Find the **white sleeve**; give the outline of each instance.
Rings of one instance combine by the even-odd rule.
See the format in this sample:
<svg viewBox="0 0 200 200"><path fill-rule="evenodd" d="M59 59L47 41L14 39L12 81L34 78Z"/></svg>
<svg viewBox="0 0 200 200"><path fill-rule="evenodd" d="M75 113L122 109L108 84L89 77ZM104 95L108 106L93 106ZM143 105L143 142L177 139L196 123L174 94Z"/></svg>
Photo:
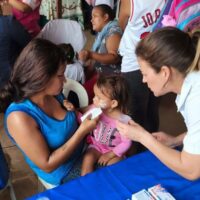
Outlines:
<svg viewBox="0 0 200 200"><path fill-rule="evenodd" d="M199 87L195 87L192 92L191 95L189 95L186 101L187 101L185 105L185 121L187 128L188 131L183 141L184 146L183 150L187 152L193 154L200 154L200 105L199 107L200 92Z"/></svg>
<svg viewBox="0 0 200 200"><path fill-rule="evenodd" d="M22 0L22 2L28 5L33 9L31 10L34 10L40 5L41 1L42 0Z"/></svg>

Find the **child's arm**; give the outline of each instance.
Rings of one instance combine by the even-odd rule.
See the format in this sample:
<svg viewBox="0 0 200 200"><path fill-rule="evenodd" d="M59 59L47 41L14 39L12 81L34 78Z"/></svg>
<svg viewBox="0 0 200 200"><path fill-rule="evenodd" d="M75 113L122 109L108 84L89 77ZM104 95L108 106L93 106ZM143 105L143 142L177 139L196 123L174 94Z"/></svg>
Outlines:
<svg viewBox="0 0 200 200"><path fill-rule="evenodd" d="M32 9L29 5L18 0L8 0L8 3L14 8L22 12L31 12L32 10Z"/></svg>

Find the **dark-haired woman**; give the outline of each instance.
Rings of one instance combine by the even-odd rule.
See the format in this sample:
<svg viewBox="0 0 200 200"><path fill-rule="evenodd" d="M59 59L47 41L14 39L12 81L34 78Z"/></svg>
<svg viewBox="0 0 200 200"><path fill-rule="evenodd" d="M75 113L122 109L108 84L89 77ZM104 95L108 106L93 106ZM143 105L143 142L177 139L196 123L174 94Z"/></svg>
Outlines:
<svg viewBox="0 0 200 200"><path fill-rule="evenodd" d="M102 4L95 6L92 11L92 18L91 23L92 21L93 30L97 32L97 35L91 51L86 50L82 50L79 54L79 59L85 62L89 60L92 62L88 64L91 66L89 67L96 68L97 72L101 72L105 74L110 74L121 71L120 70L120 58L117 52L118 50L119 45L122 33L117 21L113 19L115 18L114 13L112 9L107 5L103 4Z"/></svg>
<svg viewBox="0 0 200 200"><path fill-rule="evenodd" d="M81 155L82 147L81 142L86 135L90 131L96 126L96 120L87 119L78 127L76 117L74 111L67 111L62 105L64 99L61 93L64 81L65 81L64 75L66 58L60 47L46 40L40 39L34 39L25 47L16 62L13 69L9 82L0 92L0 110L5 111L5 128L8 135L11 139L22 151L27 162L39 178L52 185L52 187L59 185L67 179L71 170Z"/></svg>
<svg viewBox="0 0 200 200"><path fill-rule="evenodd" d="M187 128L187 132L175 137L170 136L162 132L158 132L151 134L134 121L129 121L129 125L118 122L118 130L125 136L144 145L147 148L167 166L182 176L190 180L200 179L200 98L200 32L196 32L191 36L187 33L183 32L178 29L169 27L161 29L150 34L139 43L136 49L136 53L140 67L141 72L143 76L143 82L147 84L156 97L172 92L177 94L176 102L178 110L183 116ZM183 144L183 151L178 151L172 148L172 147Z"/></svg>

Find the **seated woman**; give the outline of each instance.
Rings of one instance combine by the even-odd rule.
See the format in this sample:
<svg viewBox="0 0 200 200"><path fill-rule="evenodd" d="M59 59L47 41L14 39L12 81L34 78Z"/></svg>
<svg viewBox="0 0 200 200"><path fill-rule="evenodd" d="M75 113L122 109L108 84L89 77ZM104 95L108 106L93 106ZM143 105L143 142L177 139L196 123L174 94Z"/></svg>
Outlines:
<svg viewBox="0 0 200 200"><path fill-rule="evenodd" d="M10 74L12 68L17 57L21 51L28 43L31 39L30 35L28 33L20 23L11 16L2 16L0 13L0 89L4 84L4 83L8 81ZM0 12L1 14L1 9Z"/></svg>
<svg viewBox="0 0 200 200"><path fill-rule="evenodd" d="M113 19L115 18L114 17L113 11L108 5L102 4L95 6L92 11L92 22L93 30L97 32L98 33L97 35L91 51L87 50L82 50L79 54L79 59L85 62L90 60L89 66L92 68L96 68L97 71L106 74L111 74L120 72L120 58L117 52L118 50L119 45L122 33L117 21ZM87 79L87 73L86 75L86 81Z"/></svg>
<svg viewBox="0 0 200 200"><path fill-rule="evenodd" d="M5 111L5 128L6 132L11 139L20 149L23 153L26 160L29 165L37 175L39 177L46 182L56 186L61 184L70 176L70 172L76 162L80 157L82 150L82 146L81 142L84 138L97 124L97 120L86 119L78 128L75 112L71 111L67 111L62 105L64 99L61 93L64 81L65 61L65 56L61 48L47 40L39 39L34 39L23 50L14 66L11 77L8 83L0 92L0 112Z"/></svg>

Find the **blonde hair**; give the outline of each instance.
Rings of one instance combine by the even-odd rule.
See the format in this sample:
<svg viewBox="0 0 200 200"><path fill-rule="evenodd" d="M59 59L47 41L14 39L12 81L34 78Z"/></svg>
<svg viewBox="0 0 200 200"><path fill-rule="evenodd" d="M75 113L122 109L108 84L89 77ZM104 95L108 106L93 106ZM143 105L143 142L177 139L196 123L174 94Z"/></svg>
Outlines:
<svg viewBox="0 0 200 200"><path fill-rule="evenodd" d="M198 29L194 30L191 34L191 37L193 41L197 43L196 48L196 53L193 61L189 68L188 67L187 73L194 71L199 71L200 69L200 29Z"/></svg>

